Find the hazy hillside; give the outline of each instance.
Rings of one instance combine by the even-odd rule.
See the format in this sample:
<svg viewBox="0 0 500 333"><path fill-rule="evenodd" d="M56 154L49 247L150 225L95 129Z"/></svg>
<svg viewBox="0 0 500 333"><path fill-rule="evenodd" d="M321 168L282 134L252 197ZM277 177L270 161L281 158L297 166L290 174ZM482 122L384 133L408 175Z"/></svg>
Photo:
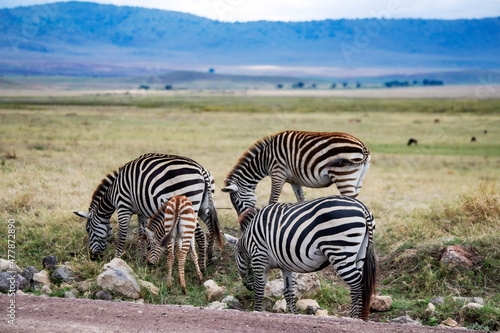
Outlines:
<svg viewBox="0 0 500 333"><path fill-rule="evenodd" d="M428 20L406 19L382 20L371 19L355 20L332 20L305 22L276 22L224 23L182 13L131 7L123 7L77 2L64 2L52 4L0 10L0 73L92 75L110 75L137 74L137 68L145 62L174 64L319 66L338 67L382 67L460 69L487 69L500 68L500 17L477 20Z"/></svg>

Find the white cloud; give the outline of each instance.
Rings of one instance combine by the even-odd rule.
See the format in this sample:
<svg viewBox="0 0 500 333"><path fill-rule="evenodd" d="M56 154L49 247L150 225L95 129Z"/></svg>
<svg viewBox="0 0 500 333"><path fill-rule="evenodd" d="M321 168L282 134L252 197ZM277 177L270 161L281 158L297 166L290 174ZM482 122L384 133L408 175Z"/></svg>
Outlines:
<svg viewBox="0 0 500 333"><path fill-rule="evenodd" d="M263 20L286 21L301 21L348 18L364 18L391 14L393 18L437 18L448 19L493 17L500 16L500 0L396 0L314 0L310 1L296 0L187 0L180 1L168 0L150 0L146 2L137 0L98 0L93 2L121 5L137 6L179 11L223 21L250 21ZM0 2L0 7L9 7L47 3L57 1L31 0L5 0Z"/></svg>

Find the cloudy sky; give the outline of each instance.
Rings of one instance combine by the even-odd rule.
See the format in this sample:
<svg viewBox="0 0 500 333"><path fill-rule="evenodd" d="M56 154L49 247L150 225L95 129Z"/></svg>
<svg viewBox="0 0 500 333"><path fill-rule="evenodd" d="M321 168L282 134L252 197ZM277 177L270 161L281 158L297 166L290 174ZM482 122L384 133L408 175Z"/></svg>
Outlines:
<svg viewBox="0 0 500 333"><path fill-rule="evenodd" d="M500 16L500 0L341 0L202 0L151 0L147 1L139 0L97 0L92 2L143 7L179 11L213 19L232 22L237 21L243 22L261 20L286 21L304 21L330 19L379 17L402 18L427 18L450 19L496 17ZM42 4L58 1L30 0L0 0L0 8L24 5Z"/></svg>

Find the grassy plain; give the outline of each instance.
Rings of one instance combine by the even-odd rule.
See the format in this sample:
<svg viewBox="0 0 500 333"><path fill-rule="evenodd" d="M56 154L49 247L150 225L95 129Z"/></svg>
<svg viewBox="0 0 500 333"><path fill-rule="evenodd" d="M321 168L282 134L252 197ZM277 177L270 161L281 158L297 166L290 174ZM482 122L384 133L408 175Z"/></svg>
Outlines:
<svg viewBox="0 0 500 333"><path fill-rule="evenodd" d="M483 329L499 329L500 273L500 102L496 100L425 100L268 97L215 95L211 96L168 96L123 94L49 97L0 97L0 235L7 235L9 218L15 220L16 240L16 263L23 268L32 265L41 270L41 260L48 254L56 255L60 262L68 261L81 279L94 278L100 273L102 264L89 261L86 250L87 239L83 221L71 213L75 210L87 210L93 191L105 174L146 152L163 152L191 157L209 169L216 180L216 202L223 231L236 234L237 221L228 196L220 191L224 177L239 157L252 143L268 134L287 129L348 132L363 140L372 152L372 163L359 198L369 206L377 219L376 246L381 259L381 276L378 289L396 299L393 311L375 317L386 320L408 312L431 326L451 315L463 325ZM189 296L183 296L177 288L167 291L163 278L166 268L165 259L155 272L145 268L138 258L135 243L131 236L123 257L143 279L153 282L162 289L159 297L142 292L147 302L207 305L203 289L188 278ZM208 269L206 279L213 278L250 309L252 296L239 281L230 249L226 246L215 265ZM428 300L435 296L480 296L486 298L487 306L477 313L466 313L452 306L439 311L433 316L425 315L418 299ZM474 251L478 259L474 270L467 272L446 269L439 262L439 253L443 245L460 244ZM347 289L341 284L328 284L325 277L319 304L335 315L346 315L349 305ZM334 186L324 189L305 189L306 199L339 193ZM257 187L258 205L266 204L270 186L267 178ZM290 186L286 185L280 201L295 201ZM7 236L0 238L0 257L7 258ZM114 255L114 238L104 260L109 261ZM418 146L406 146L409 137L419 140ZM133 234L137 225L134 218L129 233Z"/></svg>

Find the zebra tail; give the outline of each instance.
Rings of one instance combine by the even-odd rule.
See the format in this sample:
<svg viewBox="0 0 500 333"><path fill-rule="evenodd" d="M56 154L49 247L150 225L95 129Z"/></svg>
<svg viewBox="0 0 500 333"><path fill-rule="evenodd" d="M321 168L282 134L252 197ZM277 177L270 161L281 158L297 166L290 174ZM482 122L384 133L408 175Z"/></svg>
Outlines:
<svg viewBox="0 0 500 333"><path fill-rule="evenodd" d="M177 227L178 221L179 223L180 217L179 212L176 212L172 226L170 230L162 239L160 243L161 248L165 248L167 245L171 240L173 236L174 231Z"/></svg>
<svg viewBox="0 0 500 333"><path fill-rule="evenodd" d="M221 234L219 222L216 208L214 204L213 200L209 200L209 208L210 218L211 224L213 228L213 232L216 240L221 250L223 249L223 245L222 234Z"/></svg>
<svg viewBox="0 0 500 333"><path fill-rule="evenodd" d="M361 319L367 320L369 315L370 307L372 299L375 295L376 291L377 265L377 261L374 249L373 239L369 239L365 260L363 267L362 278L362 284L363 288L362 295L362 308Z"/></svg>

